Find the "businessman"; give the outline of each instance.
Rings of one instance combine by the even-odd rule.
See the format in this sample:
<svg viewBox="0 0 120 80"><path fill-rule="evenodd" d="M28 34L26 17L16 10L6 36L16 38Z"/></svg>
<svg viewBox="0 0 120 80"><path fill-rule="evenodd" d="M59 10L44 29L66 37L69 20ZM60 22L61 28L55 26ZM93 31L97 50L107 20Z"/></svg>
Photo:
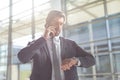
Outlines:
<svg viewBox="0 0 120 80"><path fill-rule="evenodd" d="M92 66L95 64L95 60L93 56L89 53L84 50L80 47L73 41L60 36L61 31L65 22L65 16L63 12L55 10L53 10L49 12L47 17L46 20L45 26L45 30L42 37L41 37L36 40L29 43L25 48L21 49L19 53L18 52L18 56L19 60L23 63L26 63L30 61L31 60L33 60L33 65L32 72L30 78L30 80L78 80L77 69L76 67L83 67L87 68Z"/></svg>

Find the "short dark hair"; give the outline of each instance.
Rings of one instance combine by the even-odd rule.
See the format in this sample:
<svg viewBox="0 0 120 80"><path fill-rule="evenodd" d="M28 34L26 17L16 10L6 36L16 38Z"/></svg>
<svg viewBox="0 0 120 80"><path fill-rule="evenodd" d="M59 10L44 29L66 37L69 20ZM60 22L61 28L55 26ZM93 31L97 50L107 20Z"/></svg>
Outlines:
<svg viewBox="0 0 120 80"><path fill-rule="evenodd" d="M45 26L46 28L48 24L49 26L49 24L54 18L59 17L63 17L65 21L65 14L61 11L55 10L53 10L49 12L47 18L46 17L46 22Z"/></svg>

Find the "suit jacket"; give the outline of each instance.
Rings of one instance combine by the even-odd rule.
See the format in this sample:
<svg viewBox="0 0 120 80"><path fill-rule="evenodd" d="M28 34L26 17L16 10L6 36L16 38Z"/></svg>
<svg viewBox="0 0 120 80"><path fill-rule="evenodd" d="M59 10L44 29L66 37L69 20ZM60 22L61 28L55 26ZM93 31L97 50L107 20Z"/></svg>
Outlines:
<svg viewBox="0 0 120 80"><path fill-rule="evenodd" d="M52 70L52 66L50 58L50 56L46 41L42 36L41 38L40 38L33 42L29 45L26 47L22 49L21 50L18 54L18 57L20 61L24 63L29 62L32 58L33 62L33 67L32 72L30 78L30 80L51 80ZM62 37L60 37L61 52L62 60L66 58L70 58L75 57L79 58L79 59L81 63L80 67L86 67L86 68L91 66L95 64L95 60L93 56L89 53L86 52L81 48L73 41L66 39ZM65 80L78 80L78 78L76 66L73 66L70 70L64 71L65 76Z"/></svg>

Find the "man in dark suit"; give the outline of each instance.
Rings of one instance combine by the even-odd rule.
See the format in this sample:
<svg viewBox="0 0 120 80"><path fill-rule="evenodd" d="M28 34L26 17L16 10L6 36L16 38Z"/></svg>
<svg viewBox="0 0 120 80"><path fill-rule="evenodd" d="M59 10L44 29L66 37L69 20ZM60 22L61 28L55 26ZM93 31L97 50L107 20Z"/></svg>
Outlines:
<svg viewBox="0 0 120 80"><path fill-rule="evenodd" d="M32 73L30 77L30 80L78 80L77 70L76 68L77 66L82 67L88 68L89 67L94 65L95 64L95 60L93 56L89 53L88 53L78 46L75 42L64 38L59 36L60 33L62 29L63 25L65 21L65 16L62 11L52 10L48 15L46 19L45 30L44 35L38 39L34 41L29 44L28 45L28 46L24 48L18 53L18 57L21 62L26 63L30 61L31 60L33 60L33 66ZM57 63L59 62L59 68L61 73L59 73L63 75L61 76L65 78L59 79L54 78L57 73L55 72L60 72L55 70L55 64L54 66L55 61L51 55L53 55L54 51L53 53L52 49L53 51L52 47L53 47L51 42L55 43L55 47L59 61L57 62L57 59L56 61Z"/></svg>

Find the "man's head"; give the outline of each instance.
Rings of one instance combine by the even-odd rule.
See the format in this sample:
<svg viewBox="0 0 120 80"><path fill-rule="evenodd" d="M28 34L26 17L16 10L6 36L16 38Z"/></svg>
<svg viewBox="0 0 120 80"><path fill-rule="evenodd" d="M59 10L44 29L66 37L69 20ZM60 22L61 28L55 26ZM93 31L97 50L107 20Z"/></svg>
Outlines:
<svg viewBox="0 0 120 80"><path fill-rule="evenodd" d="M62 29L63 25L65 21L65 16L63 12L55 10L49 12L47 17L46 20L45 28L48 28L50 26L54 26L56 31L56 36L59 35Z"/></svg>

